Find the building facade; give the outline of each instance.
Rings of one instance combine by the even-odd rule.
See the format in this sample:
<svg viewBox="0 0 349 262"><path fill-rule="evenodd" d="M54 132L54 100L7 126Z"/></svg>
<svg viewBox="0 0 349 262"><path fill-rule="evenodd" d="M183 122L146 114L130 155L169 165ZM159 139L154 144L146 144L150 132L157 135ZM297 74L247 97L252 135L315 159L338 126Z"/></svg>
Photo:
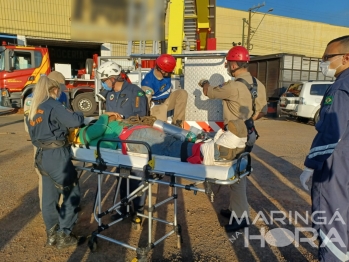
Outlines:
<svg viewBox="0 0 349 262"><path fill-rule="evenodd" d="M89 56L94 53L106 56L126 56L127 46L127 41L113 41L106 43L97 39L90 42L73 41L71 27L72 0L62 0L58 1L42 0L1 0L0 5L0 39L9 42L14 38L18 44L48 46L51 50L50 56L57 56L57 61L61 59L66 60L70 59L74 53L84 52L82 56ZM349 35L349 28L285 17L277 16L270 13L266 14L256 12L251 20L251 27L250 46L252 55L264 55L278 53L284 53L299 54L312 57L321 57L326 45L332 39L344 35ZM244 19L248 19L248 12L216 7L216 34L218 50L227 50L231 47L233 42L237 43L246 44L248 27ZM134 52L139 52L135 48Z"/></svg>

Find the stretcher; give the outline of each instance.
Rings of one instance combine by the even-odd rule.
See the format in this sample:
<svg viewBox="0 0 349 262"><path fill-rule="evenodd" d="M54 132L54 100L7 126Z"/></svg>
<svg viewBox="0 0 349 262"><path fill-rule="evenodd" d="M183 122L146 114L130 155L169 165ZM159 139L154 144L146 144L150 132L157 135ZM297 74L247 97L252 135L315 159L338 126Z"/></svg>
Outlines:
<svg viewBox="0 0 349 262"><path fill-rule="evenodd" d="M97 238L103 239L130 249L136 251L137 255L136 261L147 261L147 257L150 250L175 232L177 236L177 247L180 248L181 244L181 228L177 221L177 188L193 191L194 193L201 192L205 193L210 196L211 201L214 202L214 194L211 187L213 185L231 185L238 182L242 178L250 174L252 170L251 163L251 158L249 153L242 153L239 158L232 161L217 161L212 165L191 164L172 157L156 155L152 154L150 146L146 142L138 141L111 139L100 139L95 147L91 147L87 148L81 145L76 145L72 147L73 155L73 160L92 164L92 167L80 166L76 166L77 170L85 170L97 175L97 189L94 208L94 217L98 225L97 230L92 233L88 243L89 247L92 252L96 251L97 245ZM129 216L130 206L134 198L143 194L145 191L148 195L147 214L137 213L137 216L148 219L148 246L144 247L136 247L112 238L102 234L103 231L113 226ZM102 182L105 175L117 176L119 180L116 186L114 200L112 206L108 208L102 207ZM102 148L99 146L104 141L129 144L131 143L144 145L147 149L148 153L144 154L129 152L125 155L119 150L114 150ZM155 184L169 186L172 190L172 195L166 199L158 203L153 203L152 197L152 188ZM155 208L168 203L173 200L174 208L173 221L167 221L154 216ZM170 226L171 230L159 239L155 240L152 237L152 221L156 221ZM122 205L127 207L127 212L125 216L112 222L105 224L101 219L116 212L121 215L120 209ZM119 201L116 200L119 193L122 178L127 180L127 196ZM141 181L140 186L136 189L130 192L130 179ZM192 183L185 185L177 182L177 178L184 178ZM141 171L142 176L138 176L134 175L133 171ZM118 171L113 172L109 171L112 167L116 167ZM203 184L204 188L198 187L198 184Z"/></svg>

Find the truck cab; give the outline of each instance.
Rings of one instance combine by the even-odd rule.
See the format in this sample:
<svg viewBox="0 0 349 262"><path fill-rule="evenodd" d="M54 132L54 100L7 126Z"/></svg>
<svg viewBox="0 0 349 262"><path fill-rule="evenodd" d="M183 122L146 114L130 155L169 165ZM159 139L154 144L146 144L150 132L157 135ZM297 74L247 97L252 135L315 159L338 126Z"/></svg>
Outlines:
<svg viewBox="0 0 349 262"><path fill-rule="evenodd" d="M1 97L0 102L1 106L17 108L23 108L25 99L32 93L35 86L41 75L48 75L53 67L52 62L49 56L49 49L45 47L31 47L11 45L7 45L3 44L0 48L0 93ZM97 105L94 96L94 70L98 55L94 55L93 58L86 58L86 69L77 70L79 74L74 78L66 78L66 89L64 90L72 106L75 111L81 111L86 115L91 115L95 112Z"/></svg>
<svg viewBox="0 0 349 262"><path fill-rule="evenodd" d="M47 48L37 47L23 47L7 45L0 46L0 78L1 102L1 106L14 107L22 107L24 98L31 93L35 83L37 82L41 74L48 74L50 70L48 52Z"/></svg>

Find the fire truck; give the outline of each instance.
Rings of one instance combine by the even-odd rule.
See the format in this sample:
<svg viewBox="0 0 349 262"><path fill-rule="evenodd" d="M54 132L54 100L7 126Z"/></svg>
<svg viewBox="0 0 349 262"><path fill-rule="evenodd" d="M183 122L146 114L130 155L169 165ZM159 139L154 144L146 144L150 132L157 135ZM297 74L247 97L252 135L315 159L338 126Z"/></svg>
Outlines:
<svg viewBox="0 0 349 262"><path fill-rule="evenodd" d="M7 45L4 42L0 49L0 80L1 106L19 108L23 107L24 101L27 96L32 93L34 87L41 75L48 75L53 67L50 60L48 48L44 47L35 47L25 46ZM86 116L94 113L97 107L97 103L95 101L93 92L95 87L94 74L94 69L96 65L98 54L86 59L85 68L78 70L75 78L66 78L66 90L64 90L68 97L74 110L82 111Z"/></svg>

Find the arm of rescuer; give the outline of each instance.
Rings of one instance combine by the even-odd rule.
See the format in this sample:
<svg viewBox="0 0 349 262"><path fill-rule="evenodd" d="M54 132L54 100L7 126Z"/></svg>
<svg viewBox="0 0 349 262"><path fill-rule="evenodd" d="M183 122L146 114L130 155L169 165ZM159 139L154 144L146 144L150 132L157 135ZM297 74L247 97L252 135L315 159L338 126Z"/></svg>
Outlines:
<svg viewBox="0 0 349 262"><path fill-rule="evenodd" d="M211 99L231 100L237 99L238 97L238 92L236 88L232 88L231 85L231 81L226 82L221 85L214 87L210 86L208 81L205 79L202 83L200 80L199 84L203 89L203 94Z"/></svg>
<svg viewBox="0 0 349 262"><path fill-rule="evenodd" d="M144 92L146 96L148 105L149 109L150 108L152 107L151 100L154 93L153 89L150 87L146 86L142 86L141 88Z"/></svg>
<svg viewBox="0 0 349 262"><path fill-rule="evenodd" d="M63 105L61 103L57 103L53 108L54 109L52 113L53 118L56 118L59 122L63 124L68 128L80 127L84 122L84 116L82 112L73 112L72 110L68 109Z"/></svg>
<svg viewBox="0 0 349 262"><path fill-rule="evenodd" d="M251 118L255 121L264 116L267 114L267 107L266 90L265 86L259 81L257 80L258 85L257 88L257 93L258 95L256 99L255 100L255 113L253 117Z"/></svg>
<svg viewBox="0 0 349 262"><path fill-rule="evenodd" d="M208 80L205 84L205 79L201 84L199 81L199 85L203 87L203 93L210 98L227 99L226 93L230 91L226 90L226 89L230 89L229 85L228 84L229 82L224 83L223 85L216 87L212 87L210 86ZM267 107L266 94L265 87L262 83L258 81L258 96L255 100L256 107L256 111L254 117L252 118L254 121L266 115L267 111ZM234 89L230 90L233 91L237 91Z"/></svg>
<svg viewBox="0 0 349 262"><path fill-rule="evenodd" d="M333 152L339 141L342 137L347 127L347 124L349 120L349 106L348 102L349 98L349 93L339 89L334 92L329 96L324 97L320 109L320 120L315 127L318 132L312 143L310 151L305 160L304 165L308 168L318 170L322 170L323 164ZM325 102L327 97L329 98L330 102Z"/></svg>
<svg viewBox="0 0 349 262"><path fill-rule="evenodd" d="M144 91L148 101L148 108L150 108L152 107L151 102L152 96L154 95L154 91L152 87L151 88L152 83L151 82L148 78L148 73L141 82L141 89Z"/></svg>
<svg viewBox="0 0 349 262"><path fill-rule="evenodd" d="M133 107L133 114L131 115L137 115L140 117L146 116L149 115L148 112L149 111L148 109L149 107L147 98L145 92L137 86L135 86L133 93L133 101L132 99Z"/></svg>

